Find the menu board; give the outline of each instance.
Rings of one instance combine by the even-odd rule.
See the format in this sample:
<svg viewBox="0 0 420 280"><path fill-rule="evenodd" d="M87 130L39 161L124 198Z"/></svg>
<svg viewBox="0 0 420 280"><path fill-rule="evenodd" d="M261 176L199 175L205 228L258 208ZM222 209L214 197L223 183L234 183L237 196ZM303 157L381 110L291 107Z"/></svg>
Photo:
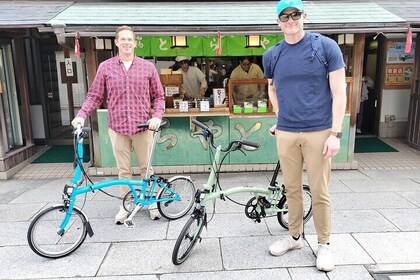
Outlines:
<svg viewBox="0 0 420 280"><path fill-rule="evenodd" d="M405 48L406 42L404 41L389 41L388 43L387 54L387 58L386 63L391 64L414 64L414 60L415 42L412 43L411 53L405 53Z"/></svg>
<svg viewBox="0 0 420 280"><path fill-rule="evenodd" d="M415 43L413 42L410 54L405 52L406 41L389 41L387 45L386 61L385 70L384 85L387 87L410 87L412 83L413 79L414 71L414 61Z"/></svg>

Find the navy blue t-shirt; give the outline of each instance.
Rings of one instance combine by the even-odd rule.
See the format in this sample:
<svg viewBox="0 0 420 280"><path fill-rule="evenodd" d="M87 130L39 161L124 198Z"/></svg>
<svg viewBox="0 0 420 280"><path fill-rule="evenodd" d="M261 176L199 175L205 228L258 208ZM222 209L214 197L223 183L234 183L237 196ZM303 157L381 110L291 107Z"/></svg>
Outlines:
<svg viewBox="0 0 420 280"><path fill-rule="evenodd" d="M274 46L265 52L263 58L264 74L266 78L272 78L274 82L276 89L279 111L277 123L277 129L292 132L301 132L318 131L331 128L332 124L332 95L327 77L327 74L346 66L345 65L342 54L336 42L328 37L319 36L328 64L327 68L322 64L320 60L313 56L312 44L310 36L316 36L306 31L304 37L297 43L292 45L284 41L282 44ZM277 62L273 61L273 53L277 57L280 48L280 55Z"/></svg>

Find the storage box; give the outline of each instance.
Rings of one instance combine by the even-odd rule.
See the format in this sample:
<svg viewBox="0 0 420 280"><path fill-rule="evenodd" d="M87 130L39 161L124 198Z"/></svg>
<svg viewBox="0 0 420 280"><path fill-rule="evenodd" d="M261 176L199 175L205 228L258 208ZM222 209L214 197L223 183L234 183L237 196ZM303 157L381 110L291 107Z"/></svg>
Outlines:
<svg viewBox="0 0 420 280"><path fill-rule="evenodd" d="M242 107L239 105L233 105L233 113L236 114L242 113Z"/></svg>
<svg viewBox="0 0 420 280"><path fill-rule="evenodd" d="M160 77L161 83L166 86L166 85L177 86L182 84L183 83L183 79L182 74L161 74Z"/></svg>
<svg viewBox="0 0 420 280"><path fill-rule="evenodd" d="M254 112L254 108L252 102L244 102L244 113L252 113Z"/></svg>

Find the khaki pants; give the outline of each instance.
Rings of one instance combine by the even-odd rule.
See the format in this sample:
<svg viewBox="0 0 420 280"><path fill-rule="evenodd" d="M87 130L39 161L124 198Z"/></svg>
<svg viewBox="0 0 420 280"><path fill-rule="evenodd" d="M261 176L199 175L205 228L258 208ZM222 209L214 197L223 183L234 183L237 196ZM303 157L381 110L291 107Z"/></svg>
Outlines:
<svg viewBox="0 0 420 280"><path fill-rule="evenodd" d="M119 172L118 175L120 179L132 179L131 156L131 151L133 146L137 159L141 177L144 177L146 173L148 161L150 156L153 139L153 132L149 130L130 136L122 135L108 128L108 132L111 142L113 149L113 153L116 160L117 167ZM120 196L124 196L130 189L126 186L119 186ZM152 167L149 171L150 176L153 172Z"/></svg>
<svg viewBox="0 0 420 280"><path fill-rule="evenodd" d="M303 202L302 179L303 164L305 161L307 169L308 181L312 196L313 217L316 231L318 235L318 242L324 244L329 242L331 223L331 218L330 197L328 187L331 175L331 159L324 159L323 150L324 143L330 134L330 129L326 130L313 132L289 132L276 130L276 139L278 154L280 160L282 173L284 177L284 183L286 187L286 193L289 210L289 234L292 236L297 236L303 232Z"/></svg>

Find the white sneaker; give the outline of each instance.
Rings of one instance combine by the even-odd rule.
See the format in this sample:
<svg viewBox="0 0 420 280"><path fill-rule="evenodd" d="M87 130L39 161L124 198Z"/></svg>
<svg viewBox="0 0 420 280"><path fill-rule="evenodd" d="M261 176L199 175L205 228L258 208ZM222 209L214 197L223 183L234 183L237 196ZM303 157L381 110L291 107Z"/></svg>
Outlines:
<svg viewBox="0 0 420 280"><path fill-rule="evenodd" d="M361 134L362 133L361 129L357 129L356 132L357 134Z"/></svg>
<svg viewBox="0 0 420 280"><path fill-rule="evenodd" d="M302 236L300 236L298 240L294 240L292 236L288 236L287 238L283 239L272 244L269 248L270 253L275 256L280 256L284 254L290 250L303 248L302 247L304 246L302 238Z"/></svg>
<svg viewBox="0 0 420 280"><path fill-rule="evenodd" d="M161 217L161 215L157 207L157 203L152 203L154 204L149 205L149 211L150 219L155 220L160 219Z"/></svg>
<svg viewBox="0 0 420 280"><path fill-rule="evenodd" d="M118 224L123 224L124 222L128 217L130 213L126 211L123 207L124 206L120 206L120 210L119 211L115 217L115 223Z"/></svg>
<svg viewBox="0 0 420 280"><path fill-rule="evenodd" d="M319 244L318 247L316 265L318 270L327 272L332 271L335 267L333 258L333 254L331 245L327 244Z"/></svg>

